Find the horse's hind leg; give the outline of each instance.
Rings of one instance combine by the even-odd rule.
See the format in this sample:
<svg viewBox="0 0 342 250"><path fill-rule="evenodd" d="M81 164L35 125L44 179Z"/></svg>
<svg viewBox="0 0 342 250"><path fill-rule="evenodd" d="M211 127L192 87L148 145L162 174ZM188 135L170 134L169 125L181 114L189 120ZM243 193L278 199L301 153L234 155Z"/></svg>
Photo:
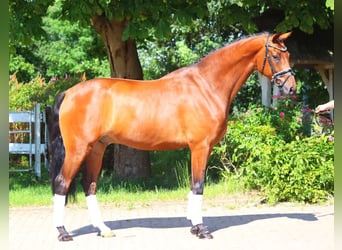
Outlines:
<svg viewBox="0 0 342 250"><path fill-rule="evenodd" d="M95 143L92 149L87 156L85 160L85 167L83 173L82 184L84 192L85 192L87 205L91 221L94 227L99 228L101 237L111 237L115 236L114 232L108 227L104 224L99 208L96 196L96 185L101 168L102 164L102 161L106 145L100 142Z"/></svg>
<svg viewBox="0 0 342 250"><path fill-rule="evenodd" d="M67 231L64 226L64 211L66 199L66 196L69 190L70 185L79 170L82 161L86 153L86 149L84 149L82 154L71 154L68 150L66 153L63 165L59 173L54 181L54 188L55 192L54 195L53 218L53 222L59 233L58 239L61 241L68 241L73 240L71 235Z"/></svg>
<svg viewBox="0 0 342 250"><path fill-rule="evenodd" d="M190 147L191 151L191 168L192 172L191 181L191 190L188 196L187 219L191 220L192 224L191 233L196 235L200 238L212 239L213 237L210 233L206 226L203 225L202 211L202 203L204 183L206 164L211 150L210 146L204 144L202 145L197 145Z"/></svg>

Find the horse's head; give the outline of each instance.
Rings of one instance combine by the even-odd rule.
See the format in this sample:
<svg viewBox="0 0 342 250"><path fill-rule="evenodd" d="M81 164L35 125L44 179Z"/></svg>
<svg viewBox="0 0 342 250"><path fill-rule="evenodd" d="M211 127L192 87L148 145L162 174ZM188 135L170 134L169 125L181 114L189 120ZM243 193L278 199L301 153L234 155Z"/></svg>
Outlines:
<svg viewBox="0 0 342 250"><path fill-rule="evenodd" d="M295 79L294 74L289 64L289 53L286 46L285 47L284 41L291 35L291 31L287 33L281 34L280 33L267 35L267 36L263 52L258 53L257 67L259 71L271 80L271 83L276 85L279 87L282 94L289 95L295 94L296 90L296 83Z"/></svg>

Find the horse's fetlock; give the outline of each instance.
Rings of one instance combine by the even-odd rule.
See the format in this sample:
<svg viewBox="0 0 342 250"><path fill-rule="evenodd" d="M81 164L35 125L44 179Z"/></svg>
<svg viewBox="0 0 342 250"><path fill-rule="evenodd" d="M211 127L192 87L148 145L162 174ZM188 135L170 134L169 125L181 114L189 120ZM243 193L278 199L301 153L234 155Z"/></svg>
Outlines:
<svg viewBox="0 0 342 250"><path fill-rule="evenodd" d="M204 183L197 182L195 183L194 183L192 187L192 191L194 195L203 195Z"/></svg>

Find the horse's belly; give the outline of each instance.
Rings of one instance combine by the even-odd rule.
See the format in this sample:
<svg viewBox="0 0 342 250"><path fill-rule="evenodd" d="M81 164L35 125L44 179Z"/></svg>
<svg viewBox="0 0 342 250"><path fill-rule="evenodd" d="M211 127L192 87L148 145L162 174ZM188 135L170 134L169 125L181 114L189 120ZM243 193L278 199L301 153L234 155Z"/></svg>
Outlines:
<svg viewBox="0 0 342 250"><path fill-rule="evenodd" d="M138 131L129 135L125 134L111 134L105 136L100 140L107 144L115 143L116 144L121 144L130 147L142 150L170 150L187 147L187 143L185 141L181 141L170 138L162 138L157 134L150 134L148 135L139 133Z"/></svg>

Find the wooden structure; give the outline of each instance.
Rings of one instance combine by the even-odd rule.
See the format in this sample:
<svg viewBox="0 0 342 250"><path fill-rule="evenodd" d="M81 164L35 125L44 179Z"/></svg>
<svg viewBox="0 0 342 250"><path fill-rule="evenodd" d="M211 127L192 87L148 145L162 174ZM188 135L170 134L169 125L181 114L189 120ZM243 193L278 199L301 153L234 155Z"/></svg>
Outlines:
<svg viewBox="0 0 342 250"><path fill-rule="evenodd" d="M39 179L41 176L41 154L44 158L45 167L48 167L48 162L47 158L46 151L48 136L47 127L45 124L46 122L45 113L40 112L40 104L36 103L33 111L21 111L9 112L9 154L27 155L29 159L29 168L17 168L8 170L11 172L34 172ZM22 142L14 141L12 143L12 140L15 135L19 136L23 138ZM41 131L41 124L44 128L44 141L42 144ZM11 126L11 124L21 124L21 126L15 126ZM34 158L34 165L33 162L33 156ZM24 123L27 126L23 126ZM18 127L21 129L16 129Z"/></svg>

